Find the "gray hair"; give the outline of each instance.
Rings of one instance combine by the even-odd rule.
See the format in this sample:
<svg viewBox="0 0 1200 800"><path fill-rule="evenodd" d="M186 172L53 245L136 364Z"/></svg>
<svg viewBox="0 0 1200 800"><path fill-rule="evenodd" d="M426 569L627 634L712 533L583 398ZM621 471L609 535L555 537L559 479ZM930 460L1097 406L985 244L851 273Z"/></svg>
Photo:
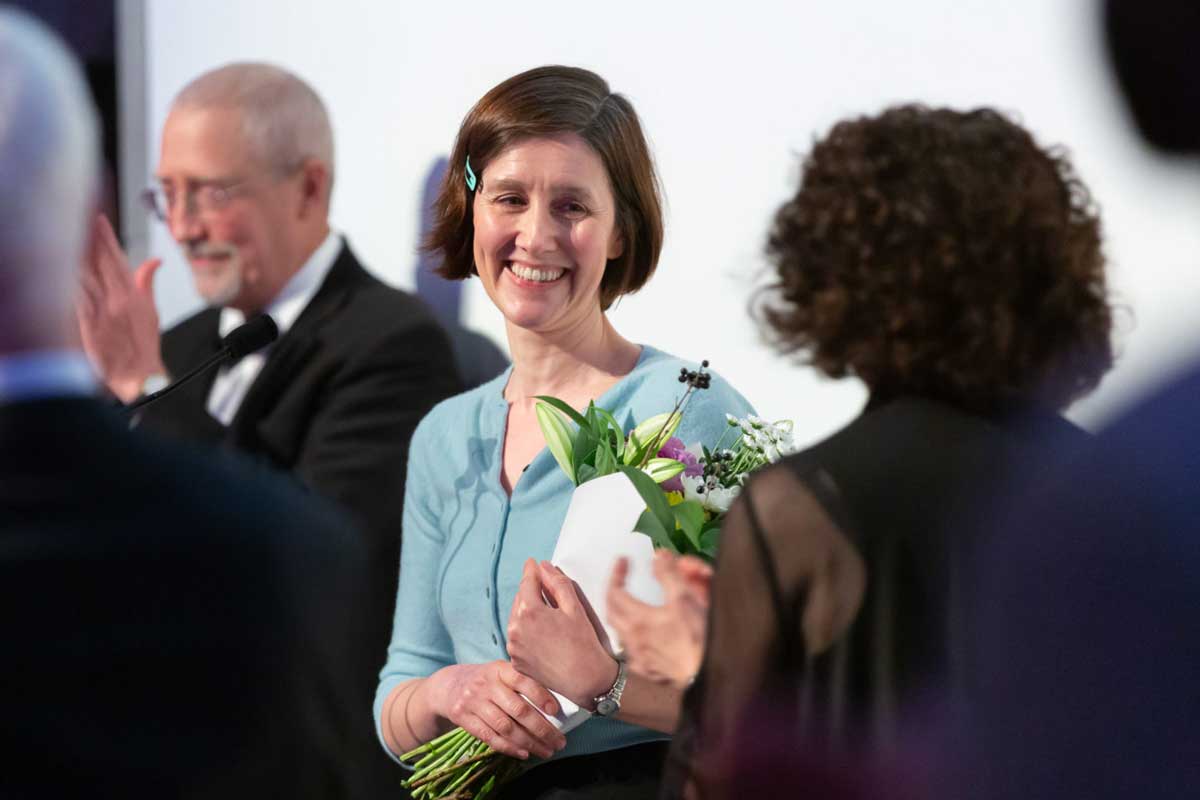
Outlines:
<svg viewBox="0 0 1200 800"><path fill-rule="evenodd" d="M277 66L254 62L235 62L202 74L184 87L172 102L172 110L188 108L227 108L239 111L246 139L260 162L281 173L295 169L308 159L318 160L328 167L331 186L334 169L333 133L325 105L315 91L297 76Z"/></svg>
<svg viewBox="0 0 1200 800"><path fill-rule="evenodd" d="M0 9L0 303L0 315L11 318L18 313L33 322L70 310L99 188L99 156L97 116L79 66L62 42L40 23L17 11Z"/></svg>

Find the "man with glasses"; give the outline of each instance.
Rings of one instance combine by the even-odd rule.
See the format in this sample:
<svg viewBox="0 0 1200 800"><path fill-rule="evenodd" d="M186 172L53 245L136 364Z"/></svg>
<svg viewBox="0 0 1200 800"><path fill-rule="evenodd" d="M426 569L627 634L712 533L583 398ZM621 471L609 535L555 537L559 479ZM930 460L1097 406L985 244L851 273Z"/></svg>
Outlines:
<svg viewBox="0 0 1200 800"><path fill-rule="evenodd" d="M127 403L215 354L220 338L257 313L270 313L281 333L276 343L145 408L140 424L177 437L236 448L291 472L312 489L344 505L369 533L372 609L361 655L359 754L365 796L395 796L398 773L376 744L370 713L377 672L385 657L396 591L407 446L417 422L438 401L458 391L459 383L447 337L421 302L369 275L327 221L334 168L332 132L326 111L316 92L294 75L268 64L234 63L199 76L177 94L164 125L155 187L145 194L150 210L164 222L186 255L197 291L210 306L160 336L151 285L159 260L149 260L132 273L107 221L97 219L79 312L83 343L113 395Z"/></svg>

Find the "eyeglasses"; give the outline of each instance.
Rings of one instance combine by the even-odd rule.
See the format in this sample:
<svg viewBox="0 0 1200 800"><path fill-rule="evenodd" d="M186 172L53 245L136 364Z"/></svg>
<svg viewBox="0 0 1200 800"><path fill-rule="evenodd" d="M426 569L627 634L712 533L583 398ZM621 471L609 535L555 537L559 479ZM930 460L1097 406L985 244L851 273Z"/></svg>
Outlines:
<svg viewBox="0 0 1200 800"><path fill-rule="evenodd" d="M148 211L161 221L166 222L181 198L184 204L185 213L207 214L221 211L229 205L243 185L247 183L249 179L223 183L202 183L196 186L190 191L182 193L182 199L178 191L168 191L159 185L143 190L140 196L141 201Z"/></svg>

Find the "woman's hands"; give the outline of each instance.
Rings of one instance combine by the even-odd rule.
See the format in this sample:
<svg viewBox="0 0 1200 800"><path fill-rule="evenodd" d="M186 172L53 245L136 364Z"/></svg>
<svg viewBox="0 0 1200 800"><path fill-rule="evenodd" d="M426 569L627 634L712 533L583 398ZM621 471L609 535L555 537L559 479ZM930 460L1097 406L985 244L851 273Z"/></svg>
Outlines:
<svg viewBox="0 0 1200 800"><path fill-rule="evenodd" d="M680 557L659 549L655 554L653 570L664 591L665 603L661 606L652 606L637 600L624 587L630 565L626 559L619 560L614 568L607 594L608 621L618 633L630 671L644 676L653 681L684 689L690 684L702 664L712 571L711 567L699 559L688 556Z"/></svg>
<svg viewBox="0 0 1200 800"><path fill-rule="evenodd" d="M566 737L520 695L524 696L548 714L557 714L560 706L551 693L537 681L520 673L508 661L496 661L482 664L455 665L441 669L429 678L430 706L435 713L461 727L500 753L526 760L531 754L541 758L548 758L566 745Z"/></svg>
<svg viewBox="0 0 1200 800"><path fill-rule="evenodd" d="M529 558L525 565L523 576L511 611L507 633L507 649L515 669L568 698L583 708L591 708L596 697L605 693L612 687L617 675L617 663L594 611L572 581L559 569L546 562L538 563Z"/></svg>

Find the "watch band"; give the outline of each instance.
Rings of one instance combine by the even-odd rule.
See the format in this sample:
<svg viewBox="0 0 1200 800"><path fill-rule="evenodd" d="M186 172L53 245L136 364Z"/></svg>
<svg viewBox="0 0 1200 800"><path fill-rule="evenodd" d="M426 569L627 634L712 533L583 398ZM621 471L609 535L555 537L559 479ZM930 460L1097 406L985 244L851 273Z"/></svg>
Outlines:
<svg viewBox="0 0 1200 800"><path fill-rule="evenodd" d="M612 687L603 695L594 698L595 714L602 717L611 717L619 711L621 698L626 684L627 676L627 665L625 659L617 658L618 672Z"/></svg>

